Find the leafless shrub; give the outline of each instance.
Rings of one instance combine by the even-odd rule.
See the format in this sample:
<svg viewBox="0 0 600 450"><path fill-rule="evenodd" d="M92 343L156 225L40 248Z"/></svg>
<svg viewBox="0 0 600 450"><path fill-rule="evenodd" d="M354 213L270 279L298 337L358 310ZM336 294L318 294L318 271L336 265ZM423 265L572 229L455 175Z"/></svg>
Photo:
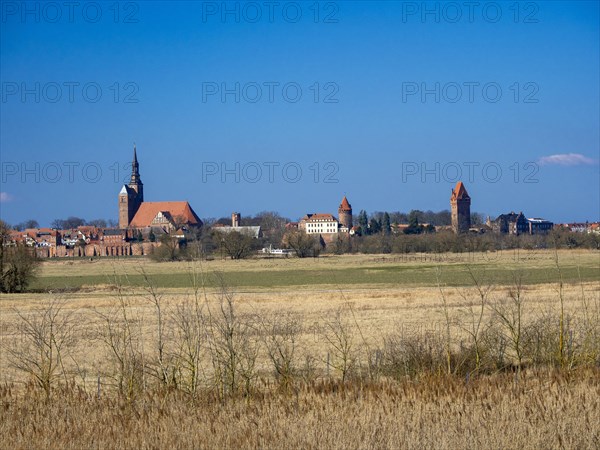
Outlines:
<svg viewBox="0 0 600 450"><path fill-rule="evenodd" d="M452 360L451 351L452 347L451 326L451 319L448 304L444 290L441 281L441 269L438 265L436 268L436 278L437 286L441 296L443 307L444 316L445 322L445 334L444 336L446 360L446 370L448 375L452 373L452 366L451 362Z"/></svg>
<svg viewBox="0 0 600 450"><path fill-rule="evenodd" d="M178 387L190 393L195 393L199 387L201 371L202 355L204 347L207 343L206 319L204 315L203 304L198 303L197 299L192 299L178 305L173 313L173 323L176 335L176 347L177 371L179 378Z"/></svg>
<svg viewBox="0 0 600 450"><path fill-rule="evenodd" d="M19 321L17 328L18 336L8 345L7 352L9 361L12 366L35 380L36 385L45 391L46 399L50 397L52 389L59 378L63 376L66 382L67 376L64 364L76 340L76 325L72 317L72 312L65 310L65 301L58 298L50 298L40 307L28 312L16 311Z"/></svg>
<svg viewBox="0 0 600 450"><path fill-rule="evenodd" d="M244 314L238 314L234 292L229 289L221 274L215 274L220 284L220 289L218 295L218 304L214 310L208 307L209 333L209 350L213 366L214 376L214 382L221 396L232 395L242 389L246 395L250 393L256 377L256 361L258 356L259 342L256 338L257 320L252 315Z"/></svg>
<svg viewBox="0 0 600 450"><path fill-rule="evenodd" d="M384 374L397 379L405 377L413 378L428 373L442 373L446 371L447 367L447 357L446 348L443 336L433 332L428 332L421 335L405 335L401 333L392 334L385 337L383 350L384 360Z"/></svg>
<svg viewBox="0 0 600 450"><path fill-rule="evenodd" d="M515 362L515 366L519 372L523 364L525 351L524 326L524 317L525 298L523 286L523 277L521 272L515 272L513 275L513 285L509 288L508 295L501 297L491 305L494 313L494 317L499 323L510 346Z"/></svg>
<svg viewBox="0 0 600 450"><path fill-rule="evenodd" d="M299 370L296 359L298 347L298 338L302 328L302 323L297 317L288 313L289 314L278 314L266 319L262 319L263 340L268 358L272 365L274 370L275 377L278 382L281 389L285 391L289 390L298 374Z"/></svg>
<svg viewBox="0 0 600 450"><path fill-rule="evenodd" d="M474 364L472 370L476 372L481 371L482 361L482 347L481 336L484 331L484 314L489 302L489 297L494 288L493 283L485 281L485 275L479 275L475 273L471 267L467 265L467 271L472 282L472 289L475 294L476 300L473 304L470 299L470 293L466 290L459 290L459 294L469 305L462 315L467 318L467 323L461 322L461 328L468 334L470 341L470 348L474 356Z"/></svg>
<svg viewBox="0 0 600 450"><path fill-rule="evenodd" d="M165 387L169 387L177 383L177 369L175 365L177 360L174 355L167 347L169 337L167 334L171 333L172 327L167 327L167 320L169 316L165 314L163 296L145 270L141 267L140 272L144 281L144 297L152 306L154 314L155 324L155 333L153 333L153 341L154 347L146 361L145 368L152 377Z"/></svg>
<svg viewBox="0 0 600 450"><path fill-rule="evenodd" d="M145 370L145 356L143 350L141 332L136 326L129 298L125 294L121 280L116 274L115 279L117 305L106 312L95 311L100 320L100 324L97 335L99 340L103 343L108 352L110 364L108 370L103 374L113 381L119 394L130 401L146 387Z"/></svg>
<svg viewBox="0 0 600 450"><path fill-rule="evenodd" d="M324 324L323 333L323 337L328 346L327 363L339 372L342 382L347 381L349 377L357 368L357 345L355 341L355 335L356 331L352 329L349 319L344 314L344 310L340 309L334 313L333 317L327 318Z"/></svg>

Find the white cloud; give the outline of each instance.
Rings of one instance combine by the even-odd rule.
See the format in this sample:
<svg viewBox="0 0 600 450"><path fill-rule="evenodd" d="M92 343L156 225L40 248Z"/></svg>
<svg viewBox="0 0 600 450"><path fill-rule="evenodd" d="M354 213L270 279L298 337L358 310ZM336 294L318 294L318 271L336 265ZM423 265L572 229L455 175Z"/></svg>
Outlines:
<svg viewBox="0 0 600 450"><path fill-rule="evenodd" d="M598 162L581 154L577 153L569 153L567 154L558 154L541 157L538 161L540 165L551 165L551 164L567 166L584 165L593 165Z"/></svg>
<svg viewBox="0 0 600 450"><path fill-rule="evenodd" d="M0 192L0 203L4 203L9 202L13 200L13 196L6 192Z"/></svg>

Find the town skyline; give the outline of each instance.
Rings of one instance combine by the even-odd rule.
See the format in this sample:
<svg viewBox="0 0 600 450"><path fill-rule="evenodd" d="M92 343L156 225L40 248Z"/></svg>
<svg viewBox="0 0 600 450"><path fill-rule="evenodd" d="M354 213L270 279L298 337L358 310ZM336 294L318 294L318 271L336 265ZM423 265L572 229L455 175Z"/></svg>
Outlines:
<svg viewBox="0 0 600 450"><path fill-rule="evenodd" d="M161 224L167 224L174 221L170 214L185 217L187 223L193 223L201 227L203 222L193 209L189 202L180 200L158 201L154 200L144 201L144 184L141 178L140 166L137 155L137 148L134 142L132 160L129 165L130 174L122 185L118 195L118 203L117 220L110 218L106 219L100 218L92 219L71 215L65 218L78 219L85 221L80 225L92 225L102 227L126 229L131 228L141 228L150 226L153 221L160 219ZM358 209L355 215L345 193L339 207L337 218L328 212L319 212L308 210L296 219L289 216L281 215L281 217L296 223L306 219L312 215L330 215L332 220L339 220L340 225L346 225L346 234L352 227L352 221L358 217L364 211L371 217L385 213L408 216L408 212L417 212L441 214L446 212L452 216L452 227L456 232L459 228L464 232L468 231L473 217L478 216L482 223L493 221L507 215L523 215L523 210L506 212L493 216L470 210L471 199L466 190L463 182L459 180L455 187L451 189L450 208L433 212L431 209L413 209L409 211L391 210L369 211L363 208ZM466 209L456 215L462 217L460 226L455 215L456 195L465 195L467 204ZM30 228L62 228L54 226L56 222L69 220L54 219L52 224L39 224L36 218L30 218L12 225L19 227L29 222L37 222L39 226ZM204 217L204 221L209 225L229 217L225 214L218 217ZM264 209L250 216L255 217L263 213L279 213L273 210ZM529 215L528 220L534 219L539 220L541 215ZM240 222L241 213L235 211L230 217L237 216ZM405 224L407 221L394 221L395 224ZM584 223L597 223L588 220ZM106 225L97 225L103 221ZM570 222L573 224L582 222Z"/></svg>
<svg viewBox="0 0 600 450"><path fill-rule="evenodd" d="M3 232L3 245L16 248L23 246L33 248L37 256L43 258L65 257L150 256L159 260L172 260L198 252L205 255L219 248L222 257L225 251L232 259L246 258L254 251L262 255L287 257L295 252L298 257L317 256L323 249L338 254L350 251L354 243L362 238L379 237L385 247L384 252L391 252L390 239L401 235L423 235L431 241L429 245L436 246L436 234L447 241L449 236L464 244L467 237L491 235L493 240L529 236L541 238L536 245L544 247L546 238L557 241L559 235L578 233L586 241L600 233L600 222L557 224L539 217L526 217L524 213L511 211L486 220L471 211L471 197L462 181L457 181L449 199L451 212L434 214L412 211L401 219L401 214L382 212L368 215L363 209L356 216L346 195L341 199L336 216L329 212L307 213L296 222L268 213L250 219L251 223L244 223L241 213L237 211L231 213L230 219L203 222L188 202L179 200L153 201L144 197L144 188L136 147L134 143L129 179L122 186L117 196L119 223L96 220L88 223L81 218L73 217L53 223L52 228L42 227L35 221L29 221L9 229L4 222L0 222ZM571 244L579 239L569 235ZM518 241L523 245L532 245L526 241ZM423 220L428 214L433 221ZM187 250L189 243L194 250Z"/></svg>

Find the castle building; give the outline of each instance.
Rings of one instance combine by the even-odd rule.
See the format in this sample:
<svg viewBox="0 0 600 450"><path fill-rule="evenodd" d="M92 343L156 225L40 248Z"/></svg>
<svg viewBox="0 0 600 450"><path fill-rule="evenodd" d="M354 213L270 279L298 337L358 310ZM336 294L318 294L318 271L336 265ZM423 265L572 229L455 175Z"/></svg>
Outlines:
<svg viewBox="0 0 600 450"><path fill-rule="evenodd" d="M302 218L298 224L298 228L305 231L308 234L334 234L338 233L339 223L337 219L333 215L324 213L316 213L314 214L307 214Z"/></svg>
<svg viewBox="0 0 600 450"><path fill-rule="evenodd" d="M143 185L140 176L135 144L132 165L132 172L129 184L123 186L119 194L119 229L149 229L156 228L168 233L184 227L197 227L202 226L202 222L187 201L150 202L144 202Z"/></svg>
<svg viewBox="0 0 600 450"><path fill-rule="evenodd" d="M339 223L341 227L345 227L348 231L352 229L353 225L352 220L352 208L345 195L338 209Z"/></svg>
<svg viewBox="0 0 600 450"><path fill-rule="evenodd" d="M493 221L488 217L487 225L496 233L516 235L529 234L533 235L538 234L547 234L553 227L553 223L544 219L536 218L529 218L528 220L522 212L518 213L513 212L505 214L502 214Z"/></svg>
<svg viewBox="0 0 600 450"><path fill-rule="evenodd" d="M493 222L488 218L487 224L494 232L504 234L519 235L528 233L529 227L527 220L523 212L517 213L511 212L509 213L499 215Z"/></svg>
<svg viewBox="0 0 600 450"><path fill-rule="evenodd" d="M450 200L451 206L451 216L452 228L455 233L463 233L468 232L471 226L470 213L470 209L471 199L462 181L458 181L452 192Z"/></svg>

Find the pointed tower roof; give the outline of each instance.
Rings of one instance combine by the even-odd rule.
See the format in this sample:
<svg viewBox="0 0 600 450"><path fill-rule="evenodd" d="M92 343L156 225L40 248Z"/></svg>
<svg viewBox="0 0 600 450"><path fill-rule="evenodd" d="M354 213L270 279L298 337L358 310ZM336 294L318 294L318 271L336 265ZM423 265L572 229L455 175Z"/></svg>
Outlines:
<svg viewBox="0 0 600 450"><path fill-rule="evenodd" d="M133 155L132 166L132 170L130 182L129 184L132 185L142 185L142 184L139 172L139 164L137 158L136 144L134 143Z"/></svg>
<svg viewBox="0 0 600 450"><path fill-rule="evenodd" d="M344 211L348 211L352 209L350 204L347 199L346 196L344 196L341 203L339 207L339 210Z"/></svg>
<svg viewBox="0 0 600 450"><path fill-rule="evenodd" d="M465 187L462 181L458 181L455 187L452 191L452 193L451 200L458 199L470 199L470 196L469 196Z"/></svg>

